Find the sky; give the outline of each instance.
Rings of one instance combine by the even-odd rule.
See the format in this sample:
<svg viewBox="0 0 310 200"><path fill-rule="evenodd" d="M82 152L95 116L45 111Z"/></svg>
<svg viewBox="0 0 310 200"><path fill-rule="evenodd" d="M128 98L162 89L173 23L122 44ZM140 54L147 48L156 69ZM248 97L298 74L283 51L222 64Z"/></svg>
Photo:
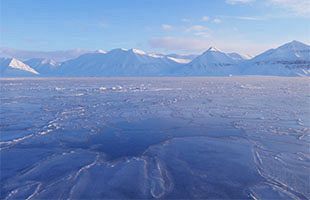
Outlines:
<svg viewBox="0 0 310 200"><path fill-rule="evenodd" d="M137 48L148 52L177 53L189 54L194 53L201 53L212 45L224 51L255 55L270 48L274 48L285 43L295 40L310 44L310 0L304 0L0 0L0 47L28 50L45 51L76 49L94 50L98 49L109 50L116 48Z"/></svg>

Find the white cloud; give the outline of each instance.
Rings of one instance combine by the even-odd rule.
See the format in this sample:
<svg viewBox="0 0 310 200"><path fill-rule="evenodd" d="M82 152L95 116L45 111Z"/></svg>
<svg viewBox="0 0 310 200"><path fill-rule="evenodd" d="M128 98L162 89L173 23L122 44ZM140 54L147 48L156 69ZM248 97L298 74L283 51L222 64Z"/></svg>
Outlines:
<svg viewBox="0 0 310 200"><path fill-rule="evenodd" d="M254 0L226 0L226 3L233 5L238 4L245 4L250 3L256 1Z"/></svg>
<svg viewBox="0 0 310 200"><path fill-rule="evenodd" d="M310 16L310 0L268 0L270 3L276 6L280 7L285 8L299 15Z"/></svg>
<svg viewBox="0 0 310 200"><path fill-rule="evenodd" d="M209 29L205 26L199 25L194 25L186 29L187 32L192 32L201 31L205 31Z"/></svg>
<svg viewBox="0 0 310 200"><path fill-rule="evenodd" d="M211 19L207 16L203 16L202 19L202 21L209 21Z"/></svg>
<svg viewBox="0 0 310 200"><path fill-rule="evenodd" d="M168 31L169 31L173 30L173 26L172 26L168 24L162 24L161 26L163 30Z"/></svg>
<svg viewBox="0 0 310 200"><path fill-rule="evenodd" d="M241 20L256 21L266 20L270 17L264 16L232 16L226 15L223 15L219 16L220 18L227 19L234 19Z"/></svg>
<svg viewBox="0 0 310 200"><path fill-rule="evenodd" d="M201 53L206 50L211 46L214 46L226 52L239 52L237 53L256 55L265 51L268 49L273 48L282 43L273 43L267 42L269 43L249 41L241 39L234 40L226 38L212 38L211 36L207 38L203 37L167 37L153 38L148 42L151 48L164 50L167 51L174 51L190 53Z"/></svg>
<svg viewBox="0 0 310 200"><path fill-rule="evenodd" d="M184 18L180 21L185 22L190 22L191 20L187 18Z"/></svg>
<svg viewBox="0 0 310 200"><path fill-rule="evenodd" d="M208 37L211 35L207 32L197 32L193 34L196 36L203 37Z"/></svg>
<svg viewBox="0 0 310 200"><path fill-rule="evenodd" d="M217 24L222 22L222 20L218 18L215 18L213 21L213 23L217 23Z"/></svg>
<svg viewBox="0 0 310 200"><path fill-rule="evenodd" d="M155 48L167 50L189 51L201 51L207 49L210 45L209 41L202 39L193 38L175 37L162 37L160 38L154 38L149 41L149 45L153 48Z"/></svg>
<svg viewBox="0 0 310 200"><path fill-rule="evenodd" d="M310 17L310 0L266 0L264 1L270 4L268 5L278 6L276 7L284 8L296 14L304 16ZM239 4L248 4L257 0L226 0L225 2L232 5Z"/></svg>
<svg viewBox="0 0 310 200"><path fill-rule="evenodd" d="M266 19L262 17L258 17L254 16L255 17L249 16L233 16L232 18L238 19L241 20L258 21L264 20Z"/></svg>

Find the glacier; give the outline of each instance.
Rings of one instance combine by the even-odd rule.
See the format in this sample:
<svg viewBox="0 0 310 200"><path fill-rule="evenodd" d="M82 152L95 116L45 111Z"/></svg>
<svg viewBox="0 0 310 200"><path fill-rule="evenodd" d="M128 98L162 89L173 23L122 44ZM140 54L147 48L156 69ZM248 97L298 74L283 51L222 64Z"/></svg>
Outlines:
<svg viewBox="0 0 310 200"><path fill-rule="evenodd" d="M145 199L150 198L175 199L309 199L310 167L309 141L310 137L310 98L309 94L310 82L307 77L240 77L134 78L16 78L0 79L0 155L1 166L0 181L0 199L110 199L123 198Z"/></svg>

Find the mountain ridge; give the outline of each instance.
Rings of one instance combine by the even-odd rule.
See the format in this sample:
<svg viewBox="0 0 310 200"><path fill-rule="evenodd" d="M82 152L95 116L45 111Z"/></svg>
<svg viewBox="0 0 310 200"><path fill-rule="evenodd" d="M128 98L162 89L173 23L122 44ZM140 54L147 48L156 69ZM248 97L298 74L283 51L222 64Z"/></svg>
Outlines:
<svg viewBox="0 0 310 200"><path fill-rule="evenodd" d="M9 76L7 77L16 76L29 76L38 75L39 73L35 70L23 62L17 59L13 58L0 58L0 76L3 77Z"/></svg>
<svg viewBox="0 0 310 200"><path fill-rule="evenodd" d="M119 48L108 51L100 50L88 52L71 59L61 62L47 58L34 58L23 61L13 58L0 58L1 76L14 76L15 71L19 77L25 74L25 76L219 76L242 75L265 75L288 76L310 76L310 46L301 42L295 40L284 44L276 48L268 50L250 59L237 53L226 53L220 50L215 47L211 47L201 54L195 57L192 55L164 54L148 53L138 49L127 49Z"/></svg>

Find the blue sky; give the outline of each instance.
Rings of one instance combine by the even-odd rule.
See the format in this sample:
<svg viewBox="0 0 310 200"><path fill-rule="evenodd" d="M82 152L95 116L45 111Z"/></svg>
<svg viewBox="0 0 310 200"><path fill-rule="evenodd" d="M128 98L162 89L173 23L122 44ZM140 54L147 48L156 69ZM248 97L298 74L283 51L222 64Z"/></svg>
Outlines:
<svg viewBox="0 0 310 200"><path fill-rule="evenodd" d="M275 47L295 39L310 44L310 0L304 0L0 0L0 32L0 46L19 49L44 51L73 49L78 48L90 50L101 49L108 50L119 47L128 48L138 48L150 52L200 53L211 45L228 52L234 51L254 55L269 48Z"/></svg>

